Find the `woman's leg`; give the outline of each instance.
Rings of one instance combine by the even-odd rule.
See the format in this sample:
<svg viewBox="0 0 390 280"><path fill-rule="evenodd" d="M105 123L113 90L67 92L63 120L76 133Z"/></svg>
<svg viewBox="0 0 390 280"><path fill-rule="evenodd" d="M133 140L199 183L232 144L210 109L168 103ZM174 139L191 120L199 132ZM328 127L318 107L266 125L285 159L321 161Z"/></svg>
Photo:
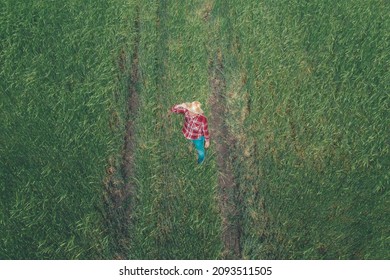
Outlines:
<svg viewBox="0 0 390 280"><path fill-rule="evenodd" d="M204 143L205 139L204 136L201 136L201 137L195 140L192 140L192 142L193 142L198 154L198 163L200 164L204 161L205 157L205 152Z"/></svg>

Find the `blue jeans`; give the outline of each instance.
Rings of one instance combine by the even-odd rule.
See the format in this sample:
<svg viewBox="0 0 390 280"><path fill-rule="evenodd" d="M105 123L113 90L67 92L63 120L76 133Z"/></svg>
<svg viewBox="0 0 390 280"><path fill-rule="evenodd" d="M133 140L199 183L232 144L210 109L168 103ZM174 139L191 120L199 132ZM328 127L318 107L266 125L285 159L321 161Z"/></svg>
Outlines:
<svg viewBox="0 0 390 280"><path fill-rule="evenodd" d="M190 140L194 145L197 151L198 155L198 164L200 164L204 161L205 157L205 149L204 144L205 140L204 136L202 136L197 139L193 140Z"/></svg>

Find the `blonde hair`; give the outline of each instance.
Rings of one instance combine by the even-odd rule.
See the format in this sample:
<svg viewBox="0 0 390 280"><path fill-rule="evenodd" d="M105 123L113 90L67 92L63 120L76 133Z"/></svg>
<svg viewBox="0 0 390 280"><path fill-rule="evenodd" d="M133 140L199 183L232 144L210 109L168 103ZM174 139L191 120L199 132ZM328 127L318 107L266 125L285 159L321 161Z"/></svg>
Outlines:
<svg viewBox="0 0 390 280"><path fill-rule="evenodd" d="M194 101L190 103L185 103L187 109L191 112L197 114L202 114L204 113L202 109L201 108L201 103L198 101Z"/></svg>

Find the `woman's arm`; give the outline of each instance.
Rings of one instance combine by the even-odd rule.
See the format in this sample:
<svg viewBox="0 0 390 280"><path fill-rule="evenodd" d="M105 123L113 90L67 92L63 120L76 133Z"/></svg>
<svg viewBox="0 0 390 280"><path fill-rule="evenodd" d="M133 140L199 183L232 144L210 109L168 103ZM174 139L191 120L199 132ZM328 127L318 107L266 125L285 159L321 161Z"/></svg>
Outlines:
<svg viewBox="0 0 390 280"><path fill-rule="evenodd" d="M203 134L205 138L205 148L208 148L210 145L210 134L208 128L208 121L206 117L204 117L203 124Z"/></svg>
<svg viewBox="0 0 390 280"><path fill-rule="evenodd" d="M188 111L187 107L185 103L181 103L183 104L178 104L173 106L170 111L174 113L178 113L183 114L187 112Z"/></svg>

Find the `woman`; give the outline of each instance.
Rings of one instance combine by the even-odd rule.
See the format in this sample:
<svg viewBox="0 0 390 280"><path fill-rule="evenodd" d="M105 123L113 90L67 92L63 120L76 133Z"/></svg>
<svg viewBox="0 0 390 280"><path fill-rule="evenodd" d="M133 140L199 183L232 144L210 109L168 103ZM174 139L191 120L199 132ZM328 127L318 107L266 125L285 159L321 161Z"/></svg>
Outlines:
<svg viewBox="0 0 390 280"><path fill-rule="evenodd" d="M183 135L193 143L197 151L198 155L198 164L200 164L204 161L205 157L205 148L208 148L210 144L210 138L208 128L208 123L207 119L204 115L204 111L200 108L201 104L197 101L190 103L184 103L173 106L170 111L174 113L184 114L185 119L184 124L182 130Z"/></svg>

